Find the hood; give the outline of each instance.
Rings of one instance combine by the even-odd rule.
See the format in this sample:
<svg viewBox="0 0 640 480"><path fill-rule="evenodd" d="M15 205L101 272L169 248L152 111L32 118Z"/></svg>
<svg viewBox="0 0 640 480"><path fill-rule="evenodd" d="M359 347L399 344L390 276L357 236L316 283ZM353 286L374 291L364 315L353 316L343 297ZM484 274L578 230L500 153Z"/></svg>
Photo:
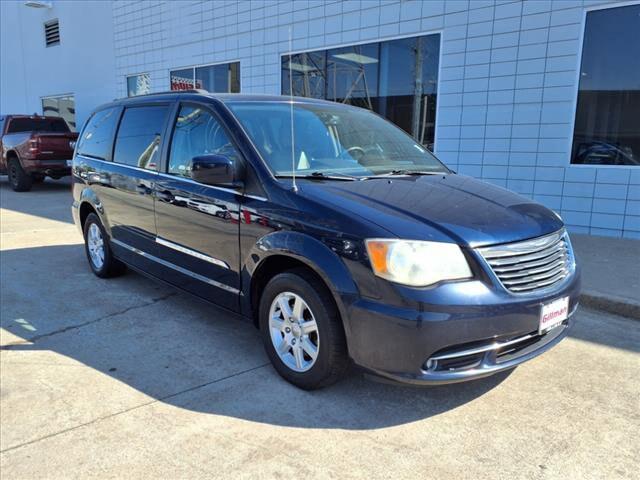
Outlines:
<svg viewBox="0 0 640 480"><path fill-rule="evenodd" d="M375 178L361 181L309 181L301 185L300 193L315 201L328 205L345 213L364 218L400 238L440 241L452 241L473 247L512 242L548 234L561 228L564 224L551 210L531 200L505 189L461 175L440 175Z"/></svg>

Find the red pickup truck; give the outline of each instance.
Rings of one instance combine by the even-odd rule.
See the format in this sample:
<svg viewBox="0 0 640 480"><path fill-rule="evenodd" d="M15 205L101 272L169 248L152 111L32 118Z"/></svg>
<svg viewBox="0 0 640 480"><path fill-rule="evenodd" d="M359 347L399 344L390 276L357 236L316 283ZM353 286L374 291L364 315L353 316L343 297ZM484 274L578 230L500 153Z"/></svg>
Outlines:
<svg viewBox="0 0 640 480"><path fill-rule="evenodd" d="M68 125L64 119L57 117L53 117L30 115L8 115L0 117L0 174L7 174L13 190L18 191L27 191L31 189L33 183L43 181L46 175L56 180L71 173L70 164L78 134L70 130Z"/></svg>

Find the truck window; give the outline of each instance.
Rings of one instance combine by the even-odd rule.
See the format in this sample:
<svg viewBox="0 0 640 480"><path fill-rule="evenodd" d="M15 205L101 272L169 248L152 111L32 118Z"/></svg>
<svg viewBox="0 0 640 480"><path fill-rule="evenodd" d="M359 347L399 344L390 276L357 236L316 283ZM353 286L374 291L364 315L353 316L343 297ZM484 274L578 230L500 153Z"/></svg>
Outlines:
<svg viewBox="0 0 640 480"><path fill-rule="evenodd" d="M109 159L111 150L111 144L115 128L118 118L118 110L114 108L108 108L97 112L92 115L82 133L78 143L77 150L78 154L94 158L105 160Z"/></svg>
<svg viewBox="0 0 640 480"><path fill-rule="evenodd" d="M134 107L126 108L118 130L114 153L114 162L140 168L155 169L157 165L161 135L169 107L165 105L159 106L152 106Z"/></svg>
<svg viewBox="0 0 640 480"><path fill-rule="evenodd" d="M45 132L66 133L71 131L64 119L57 117L46 118L42 117L18 117L10 119L7 131L7 133L11 133L30 132L34 131L39 132Z"/></svg>

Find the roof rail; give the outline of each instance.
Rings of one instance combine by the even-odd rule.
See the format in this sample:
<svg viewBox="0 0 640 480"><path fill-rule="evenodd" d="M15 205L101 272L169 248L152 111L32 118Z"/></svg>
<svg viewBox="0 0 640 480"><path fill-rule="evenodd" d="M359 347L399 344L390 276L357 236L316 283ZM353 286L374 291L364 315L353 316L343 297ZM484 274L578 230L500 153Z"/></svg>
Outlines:
<svg viewBox="0 0 640 480"><path fill-rule="evenodd" d="M184 90L173 90L137 95L133 97L126 97L115 99L116 100L121 100L131 98L150 97L148 96L164 95L173 94L188 93L209 94L208 90L200 89L186 89Z"/></svg>

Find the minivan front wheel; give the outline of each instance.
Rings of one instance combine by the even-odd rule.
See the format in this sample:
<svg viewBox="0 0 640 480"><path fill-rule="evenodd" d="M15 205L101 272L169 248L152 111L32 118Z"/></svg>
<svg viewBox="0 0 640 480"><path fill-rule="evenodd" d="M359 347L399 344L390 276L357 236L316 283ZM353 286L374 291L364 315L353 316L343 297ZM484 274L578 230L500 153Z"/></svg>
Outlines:
<svg viewBox="0 0 640 480"><path fill-rule="evenodd" d="M116 276L122 274L126 268L124 264L113 257L108 241L108 237L100 220L95 213L90 213L86 219L83 227L85 243L85 251L91 268L95 275L102 278L106 278Z"/></svg>
<svg viewBox="0 0 640 480"><path fill-rule="evenodd" d="M261 332L266 351L275 368L284 379L301 388L309 390L325 387L335 382L343 375L348 365L348 358L345 338L340 318L333 299L324 284L304 269L296 269L275 276L267 285L261 298L259 311Z"/></svg>

